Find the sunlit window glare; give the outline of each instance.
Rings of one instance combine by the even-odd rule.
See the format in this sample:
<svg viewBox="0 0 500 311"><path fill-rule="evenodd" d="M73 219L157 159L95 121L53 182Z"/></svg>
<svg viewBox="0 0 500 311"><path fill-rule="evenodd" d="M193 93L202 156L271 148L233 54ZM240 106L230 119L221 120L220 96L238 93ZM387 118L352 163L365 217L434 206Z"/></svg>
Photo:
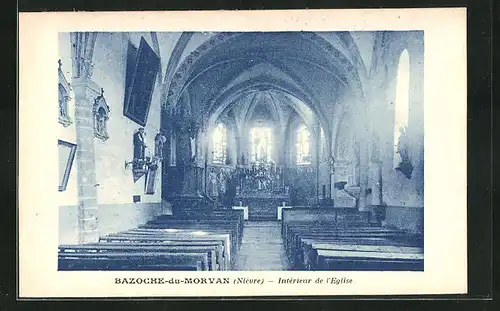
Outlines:
<svg viewBox="0 0 500 311"><path fill-rule="evenodd" d="M297 131L296 148L296 164L301 165L311 164L311 154L310 137L310 133L305 125L300 125Z"/></svg>
<svg viewBox="0 0 500 311"><path fill-rule="evenodd" d="M399 163L399 157L397 153L397 148L401 133L402 130L406 130L408 126L409 112L409 90L410 76L409 72L410 70L409 55L407 50L404 50L400 56L398 67L396 87L396 95L394 111L394 166L396 167Z"/></svg>
<svg viewBox="0 0 500 311"><path fill-rule="evenodd" d="M213 147L213 163L225 164L227 155L227 134L226 129L223 124L218 124L216 128L214 129L212 137Z"/></svg>
<svg viewBox="0 0 500 311"><path fill-rule="evenodd" d="M251 161L257 163L267 163L272 161L272 132L271 128L265 127L255 127L250 130L251 154Z"/></svg>

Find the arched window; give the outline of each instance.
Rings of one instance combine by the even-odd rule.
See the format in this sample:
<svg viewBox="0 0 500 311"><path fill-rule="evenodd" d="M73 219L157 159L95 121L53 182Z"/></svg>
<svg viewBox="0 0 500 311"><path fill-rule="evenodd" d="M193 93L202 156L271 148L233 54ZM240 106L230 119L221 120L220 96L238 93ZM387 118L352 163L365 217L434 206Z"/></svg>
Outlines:
<svg viewBox="0 0 500 311"><path fill-rule="evenodd" d="M227 133L226 129L223 124L218 124L214 130L212 138L213 146L213 163L225 164L227 157Z"/></svg>
<svg viewBox="0 0 500 311"><path fill-rule="evenodd" d="M253 127L250 132L251 154L251 162L256 163L268 163L272 161L272 129L268 127Z"/></svg>
<svg viewBox="0 0 500 311"><path fill-rule="evenodd" d="M305 125L300 125L297 130L296 143L296 164L300 165L304 165L311 164L311 154L310 137L310 133Z"/></svg>
<svg viewBox="0 0 500 311"><path fill-rule="evenodd" d="M410 77L409 73L410 69L409 54L406 48L400 55L397 74L396 89L396 94L394 110L394 167L398 166L402 160L401 156L398 151L399 150L398 146L403 135L405 135L408 126L409 112L409 95Z"/></svg>

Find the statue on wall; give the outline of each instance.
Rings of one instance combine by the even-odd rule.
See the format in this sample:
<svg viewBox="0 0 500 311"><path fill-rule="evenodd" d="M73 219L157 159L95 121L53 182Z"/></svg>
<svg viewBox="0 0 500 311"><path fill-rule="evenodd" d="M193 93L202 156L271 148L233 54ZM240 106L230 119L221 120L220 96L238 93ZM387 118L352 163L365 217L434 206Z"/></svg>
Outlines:
<svg viewBox="0 0 500 311"><path fill-rule="evenodd" d="M145 143L145 129L141 127L138 130L133 136L134 154L134 161L138 166L139 162L144 162L145 160L145 150L147 147Z"/></svg>
<svg viewBox="0 0 500 311"><path fill-rule="evenodd" d="M349 180L348 184L351 186L359 186L360 182L360 152L359 143L355 140L353 146L352 160L350 163L349 169L350 173L348 178Z"/></svg>
<svg viewBox="0 0 500 311"><path fill-rule="evenodd" d="M96 98L92 109L94 122L94 135L103 141L107 140L109 137L107 130L107 122L109 119L109 115L110 109L106 102L104 98L104 91L105 90L101 89L101 95Z"/></svg>
<svg viewBox="0 0 500 311"><path fill-rule="evenodd" d="M335 168L334 163L335 165L335 160L332 154L330 157L329 165L330 163L330 174L334 174L335 172Z"/></svg>
<svg viewBox="0 0 500 311"><path fill-rule="evenodd" d="M166 141L166 137L160 132L155 136L155 155L161 162L163 159L163 148Z"/></svg>
<svg viewBox="0 0 500 311"><path fill-rule="evenodd" d="M69 115L68 104L70 100L70 96L71 86L67 80L62 70L62 64L61 60L58 61L59 67L58 66L59 84L58 82L59 90L59 96L58 100L59 104L59 123L66 127L67 127L73 123Z"/></svg>
<svg viewBox="0 0 500 311"><path fill-rule="evenodd" d="M221 169L218 176L218 181L219 189L218 193L223 196L226 191L226 176L225 171L222 167Z"/></svg>
<svg viewBox="0 0 500 311"><path fill-rule="evenodd" d="M217 181L217 177L214 167L210 168L208 179L208 191L209 195L213 198L215 198L218 196Z"/></svg>
<svg viewBox="0 0 500 311"><path fill-rule="evenodd" d="M409 153L409 145L407 133L406 134L406 130L403 126L400 130L400 135L397 146L397 153L399 154L401 161L395 169L400 172L404 174L406 178L410 179L412 174L413 168L410 158Z"/></svg>
<svg viewBox="0 0 500 311"><path fill-rule="evenodd" d="M191 160L193 161L195 160L196 152L196 139L197 138L189 136L190 142L190 152Z"/></svg>

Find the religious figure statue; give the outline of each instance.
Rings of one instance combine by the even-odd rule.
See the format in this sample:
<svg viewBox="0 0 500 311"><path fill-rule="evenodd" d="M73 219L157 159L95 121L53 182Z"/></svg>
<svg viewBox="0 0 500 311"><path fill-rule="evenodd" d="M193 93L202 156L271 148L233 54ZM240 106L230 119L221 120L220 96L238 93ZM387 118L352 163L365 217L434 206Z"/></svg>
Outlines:
<svg viewBox="0 0 500 311"><path fill-rule="evenodd" d="M67 104L69 100L69 96L67 96L63 94L61 96L62 90L61 92L61 87L58 88L60 88L59 95L59 116L62 117L67 116L68 114L67 108ZM65 92L65 89L64 91Z"/></svg>
<svg viewBox="0 0 500 311"><path fill-rule="evenodd" d="M409 153L409 145L408 138L406 130L403 126L400 130L400 135L397 146L397 153L399 154L401 161L395 169L401 172L410 180L412 174L413 168L410 158Z"/></svg>
<svg viewBox="0 0 500 311"><path fill-rule="evenodd" d="M104 91L105 90L101 89L101 95L96 98L92 110L93 115L94 119L94 136L104 141L108 139L109 137L106 124L109 119L109 114L110 110L104 98Z"/></svg>
<svg viewBox="0 0 500 311"><path fill-rule="evenodd" d="M353 172L353 186L357 186L360 185L360 150L358 142L355 142L353 148L353 156L354 158L352 170Z"/></svg>
<svg viewBox="0 0 500 311"><path fill-rule="evenodd" d="M147 148L144 137L145 135L145 129L141 127L134 135L133 137L134 151L134 160L135 162L140 161L144 161L145 159L145 149Z"/></svg>
<svg viewBox="0 0 500 311"><path fill-rule="evenodd" d="M226 181L225 174L223 170L221 170L219 174L219 193L220 195L224 195L224 194L226 191Z"/></svg>
<svg viewBox="0 0 500 311"><path fill-rule="evenodd" d="M196 141L195 137L191 137L191 136L189 137L190 141L190 152L191 160L194 160L196 155Z"/></svg>
<svg viewBox="0 0 500 311"><path fill-rule="evenodd" d="M99 111L96 116L96 123L97 131L102 134L105 128L104 124L105 120L105 117L101 110Z"/></svg>
<svg viewBox="0 0 500 311"><path fill-rule="evenodd" d="M159 132L155 137L155 155L160 161L163 160L163 148L164 144L166 141L166 137Z"/></svg>
<svg viewBox="0 0 500 311"><path fill-rule="evenodd" d="M209 174L209 194L210 194L212 198L214 198L218 196L217 181L217 177L214 168L211 168Z"/></svg>
<svg viewBox="0 0 500 311"><path fill-rule="evenodd" d="M332 154L330 157L330 173L333 174L335 173L335 169L334 164L335 164L335 160Z"/></svg>

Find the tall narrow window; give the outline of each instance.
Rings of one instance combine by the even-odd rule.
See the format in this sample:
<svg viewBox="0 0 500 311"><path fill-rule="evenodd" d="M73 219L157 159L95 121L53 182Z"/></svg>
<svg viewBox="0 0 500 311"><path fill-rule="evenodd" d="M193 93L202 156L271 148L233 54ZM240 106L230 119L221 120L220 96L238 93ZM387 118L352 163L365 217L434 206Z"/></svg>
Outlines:
<svg viewBox="0 0 500 311"><path fill-rule="evenodd" d="M410 81L409 70L410 68L408 51L405 49L400 56L398 67L396 86L396 95L394 111L394 167L398 166L402 160L401 156L398 151L399 150L398 146L403 134L404 136L408 127L409 111L409 91Z"/></svg>
<svg viewBox="0 0 500 311"><path fill-rule="evenodd" d="M304 165L311 164L311 154L310 137L310 133L305 125L300 125L297 131L296 142L296 163L299 165Z"/></svg>
<svg viewBox="0 0 500 311"><path fill-rule="evenodd" d="M212 138L213 144L213 163L225 164L227 157L227 133L226 129L223 124L218 124L214 130Z"/></svg>
<svg viewBox="0 0 500 311"><path fill-rule="evenodd" d="M250 130L251 154L251 162L256 163L268 163L272 161L272 132L271 128L265 127L255 127Z"/></svg>

